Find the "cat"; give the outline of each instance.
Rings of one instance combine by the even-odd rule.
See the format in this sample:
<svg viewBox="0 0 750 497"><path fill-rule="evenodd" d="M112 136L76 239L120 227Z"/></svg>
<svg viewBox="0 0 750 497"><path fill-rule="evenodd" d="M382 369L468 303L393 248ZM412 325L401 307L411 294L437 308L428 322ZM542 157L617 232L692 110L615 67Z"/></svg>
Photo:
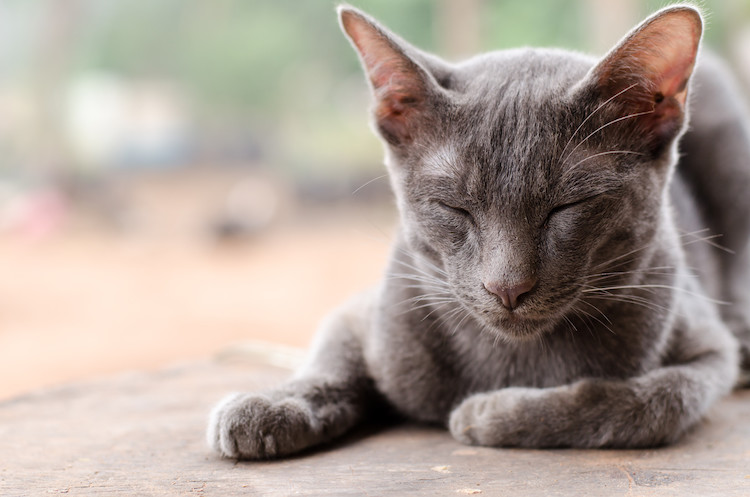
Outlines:
<svg viewBox="0 0 750 497"><path fill-rule="evenodd" d="M384 143L386 164L400 215L400 225L385 276L379 287L355 297L323 322L306 363L286 384L265 393L233 394L216 406L210 417L207 442L224 457L251 459L282 457L337 438L385 405L406 418L446 426L459 442L489 446L613 448L652 447L674 442L705 415L710 406L735 386L741 362L750 367L750 282L748 244L750 237L750 133L723 65L706 53L697 64L703 25L700 10L690 5L674 5L654 13L599 60L563 50L525 48L484 54L454 65L417 49L350 5L338 7L340 25L359 56L373 95L373 125Z"/></svg>

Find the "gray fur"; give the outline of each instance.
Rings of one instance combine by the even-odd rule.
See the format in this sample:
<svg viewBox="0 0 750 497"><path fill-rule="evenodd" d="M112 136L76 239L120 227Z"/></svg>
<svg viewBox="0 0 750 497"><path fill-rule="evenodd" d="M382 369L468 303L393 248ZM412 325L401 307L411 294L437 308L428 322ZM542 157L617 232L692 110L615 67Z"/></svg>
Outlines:
<svg viewBox="0 0 750 497"><path fill-rule="evenodd" d="M383 404L412 419L447 426L456 439L469 444L534 447L644 447L673 442L698 421L718 398L730 391L737 380L740 344L748 367L750 284L748 241L750 234L750 133L724 69L708 56L697 66L690 91L691 127L683 137L689 116L677 103L682 86L662 100L649 78L628 58L646 22L601 61L561 50L522 49L486 54L454 66L416 50L355 9L342 7L342 24L361 56L375 96L374 125L385 141L386 161L402 220L382 285L346 304L322 325L308 362L287 385L261 395L232 395L213 410L209 426L208 443L224 456L253 459L283 456L337 438ZM503 306L489 284L504 287L533 282L512 310ZM699 20L691 7L674 7L657 13L651 20L676 15ZM625 119L643 106L656 111Z"/></svg>

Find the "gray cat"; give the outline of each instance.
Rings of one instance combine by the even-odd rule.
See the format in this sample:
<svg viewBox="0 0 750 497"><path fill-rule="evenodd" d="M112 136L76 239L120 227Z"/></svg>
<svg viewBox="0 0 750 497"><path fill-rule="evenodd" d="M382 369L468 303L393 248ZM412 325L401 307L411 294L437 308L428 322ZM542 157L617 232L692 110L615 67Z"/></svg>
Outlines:
<svg viewBox="0 0 750 497"><path fill-rule="evenodd" d="M750 281L748 243L750 236L750 134L723 66L706 56L696 65L703 24L698 9L681 5L662 9L633 30L601 60L559 50L523 49L484 54L454 66L417 50L355 8L339 7L341 25L360 57L374 96L374 124L385 145L386 163L400 211L401 225L382 285L350 301L323 324L306 365L285 385L261 394L234 394L213 409L208 432L209 444L224 456L253 459L286 456L340 436L384 404L410 419L444 425L460 442L493 446L552 447L647 447L673 442L704 415L709 407L736 384L741 360L750 367Z"/></svg>

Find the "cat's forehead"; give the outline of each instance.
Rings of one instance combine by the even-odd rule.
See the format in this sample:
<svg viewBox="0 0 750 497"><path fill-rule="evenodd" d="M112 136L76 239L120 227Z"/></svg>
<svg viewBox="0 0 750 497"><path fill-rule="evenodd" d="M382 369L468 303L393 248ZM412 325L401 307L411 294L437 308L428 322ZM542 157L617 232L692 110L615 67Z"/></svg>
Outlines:
<svg viewBox="0 0 750 497"><path fill-rule="evenodd" d="M455 75L456 87L455 98L457 112L454 133L460 134L465 133L467 139L473 139L477 153L487 148L494 153L499 148L514 153L524 153L528 147L535 147L566 132L570 124L567 118L579 103L570 100L571 89L583 80L592 65L592 61L582 56L553 50L521 49L493 53L470 60L456 68Z"/></svg>
<svg viewBox="0 0 750 497"><path fill-rule="evenodd" d="M444 133L420 154L422 166L420 173L453 185L456 190L491 203L517 203L536 192L541 196L554 184L567 180L561 153L581 119L580 103L570 99L570 89L585 77L592 64L587 58L562 52L525 49L491 54L471 60L457 68L455 111L452 122L448 123L449 133ZM577 152L586 153L582 146Z"/></svg>
<svg viewBox="0 0 750 497"><path fill-rule="evenodd" d="M579 55L551 50L522 49L492 53L466 62L456 69L457 92L456 99L456 113L447 137L429 151L424 160L426 172L451 174L456 171L445 171L446 165L460 163L465 165L474 164L486 175L489 171L498 175L518 174L517 168L523 168L526 174L533 174L534 168L547 171L556 154L575 126L580 102L570 101L570 89L584 78L592 64L591 60ZM485 183L489 178L475 178Z"/></svg>
<svg viewBox="0 0 750 497"><path fill-rule="evenodd" d="M457 90L467 97L490 103L494 100L500 102L510 97L527 99L524 103L533 104L535 99L550 99L570 88L583 79L594 63L594 59L577 53L555 49L522 48L492 52L480 55L455 66L454 79Z"/></svg>

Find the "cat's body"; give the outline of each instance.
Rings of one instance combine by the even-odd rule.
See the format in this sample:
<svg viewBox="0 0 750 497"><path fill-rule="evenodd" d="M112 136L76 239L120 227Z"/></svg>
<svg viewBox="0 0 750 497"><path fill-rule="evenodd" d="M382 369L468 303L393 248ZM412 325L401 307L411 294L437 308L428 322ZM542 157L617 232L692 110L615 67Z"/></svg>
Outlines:
<svg viewBox="0 0 750 497"><path fill-rule="evenodd" d="M337 437L362 419L373 405L384 402L411 419L448 425L455 438L470 443L513 446L637 447L672 442L703 415L710 405L733 387L738 371L737 341L727 323L747 348L750 279L747 269L750 202L744 188L750 184L750 140L744 118L715 60L705 60L694 73L692 128L682 139L686 153L675 170L676 145L686 120L685 99L700 36L700 19L694 9L679 6L650 18L602 61L563 51L527 49L491 53L454 66L415 50L355 10L341 9L343 27L360 54L375 95L375 124L386 144L386 161L403 221L381 286L348 302L323 325L308 362L289 383L269 393L231 396L215 409L209 429L209 443L226 456L257 458L288 454ZM684 41L658 54L647 47L674 32ZM734 303L720 307L713 298ZM725 237L702 241L719 232Z"/></svg>

